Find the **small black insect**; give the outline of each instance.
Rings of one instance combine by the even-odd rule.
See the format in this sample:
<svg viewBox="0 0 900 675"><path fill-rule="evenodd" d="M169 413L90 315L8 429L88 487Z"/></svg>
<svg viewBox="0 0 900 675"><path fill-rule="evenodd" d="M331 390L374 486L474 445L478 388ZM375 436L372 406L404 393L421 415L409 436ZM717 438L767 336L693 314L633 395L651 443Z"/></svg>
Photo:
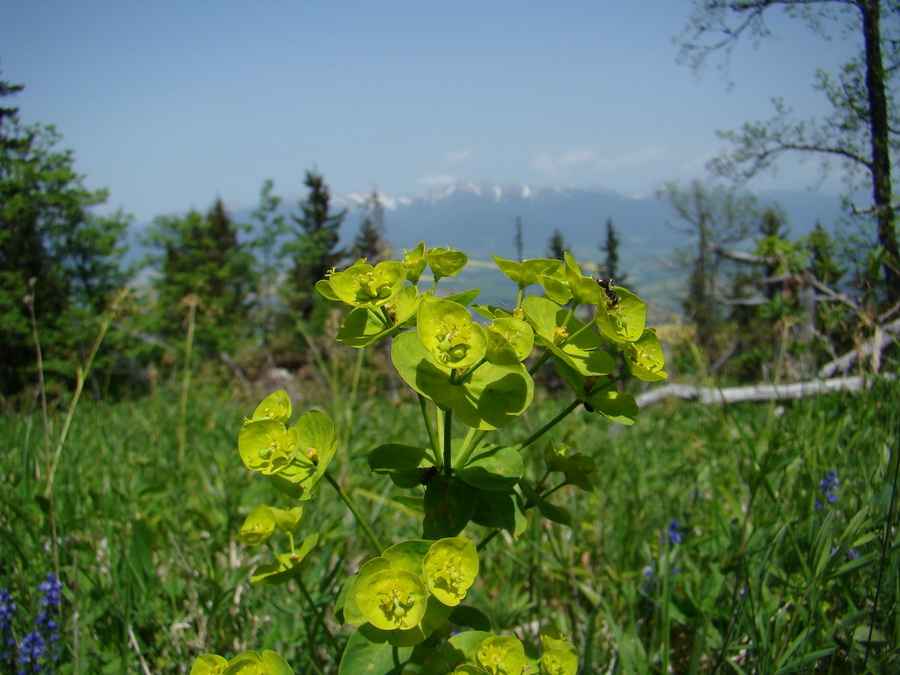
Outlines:
<svg viewBox="0 0 900 675"><path fill-rule="evenodd" d="M432 466L425 469L422 473L420 481L422 485L428 485L428 484L438 472L438 467Z"/></svg>
<svg viewBox="0 0 900 675"><path fill-rule="evenodd" d="M598 278L596 280L599 286L603 289L606 296L608 305L613 308L618 307L618 297L616 291L611 287L615 284L613 279L606 279Z"/></svg>

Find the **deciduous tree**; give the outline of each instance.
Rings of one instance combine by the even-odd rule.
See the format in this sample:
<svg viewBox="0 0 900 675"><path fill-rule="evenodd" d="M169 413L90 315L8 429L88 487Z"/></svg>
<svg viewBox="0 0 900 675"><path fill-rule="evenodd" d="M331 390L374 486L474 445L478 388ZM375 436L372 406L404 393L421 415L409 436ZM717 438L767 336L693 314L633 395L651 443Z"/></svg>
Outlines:
<svg viewBox="0 0 900 675"><path fill-rule="evenodd" d="M887 299L900 301L900 256L898 252L893 185L898 147L898 113L893 92L900 69L900 3L896 0L695 0L693 13L681 39L683 56L696 68L715 52L730 54L739 40L746 36L756 43L770 34L765 19L770 12L781 10L802 21L825 39L835 32L857 35L858 53L835 74L818 71L815 86L826 96L831 112L808 121L795 120L789 107L782 100L775 100L775 116L767 121L748 123L739 131L721 134L733 143L733 149L713 162L712 167L721 174L742 182L773 166L786 153L814 154L826 160L837 159L851 183L860 175L871 189L872 207L864 210L875 220L879 250L873 252L880 261Z"/></svg>
<svg viewBox="0 0 900 675"><path fill-rule="evenodd" d="M72 377L78 364L83 362L97 332L99 315L126 278L119 267L122 253L121 238L129 220L122 214L98 218L90 209L106 201L107 192L87 189L74 168L74 153L58 149L61 137L52 126L20 124L16 108L4 107L0 109L0 326L0 394L4 398L21 391L29 382L38 382L33 371L36 362L29 308L22 301L27 296L33 309L48 381L55 376ZM23 88L0 81L0 98L14 94Z"/></svg>

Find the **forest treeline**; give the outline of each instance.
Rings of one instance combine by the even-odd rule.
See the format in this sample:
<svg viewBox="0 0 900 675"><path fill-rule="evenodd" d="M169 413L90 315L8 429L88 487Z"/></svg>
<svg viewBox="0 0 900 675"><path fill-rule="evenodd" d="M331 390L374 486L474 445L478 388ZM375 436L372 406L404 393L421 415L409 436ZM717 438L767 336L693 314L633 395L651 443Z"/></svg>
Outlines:
<svg viewBox="0 0 900 675"><path fill-rule="evenodd" d="M305 346L328 327L329 304L315 292L315 283L331 270L364 257L373 263L395 254L386 240L383 205L375 189L365 204L362 225L352 236L340 231L348 211L335 209L324 177L315 171L305 173L305 196L287 215L271 181L264 182L252 223L237 223L218 198L206 211L156 217L144 243L153 251L137 268L124 266L125 236L132 220L123 212L98 217L94 208L106 202L106 191L86 189L71 151L61 148L61 136L51 125L23 124L11 102L23 86L0 81L0 405L33 398L34 391L68 391L88 362L93 366L86 389L98 396L139 392L169 367L177 367L186 343L196 356L194 363L227 362L229 369L252 374L272 365L295 370L308 361ZM757 41L767 36L765 14L778 4L827 38L824 18L844 17L859 36L860 53L835 75L820 72L815 86L828 98L827 113L814 120L794 121L786 105L776 101L774 118L722 134L732 148L711 163L712 175L732 182L669 183L659 193L693 244L672 256L685 278L680 331L670 346L674 372L711 374L739 381L810 377L816 367L865 342L900 315L900 284L893 184L899 124L891 86L900 69L900 5L894 1L792 2L697 0L681 41L683 59L696 68L717 53L728 52L743 35ZM736 188L789 153L841 160L849 188L869 187L872 203L849 209L844 227L828 230L820 224L805 224L808 236L791 237L783 210ZM619 232L610 218L598 212L599 276L627 286L629 270L621 268ZM563 257L566 223L561 223L547 244L546 257ZM516 223L515 244L521 258L521 221ZM145 282L133 284L138 271Z"/></svg>

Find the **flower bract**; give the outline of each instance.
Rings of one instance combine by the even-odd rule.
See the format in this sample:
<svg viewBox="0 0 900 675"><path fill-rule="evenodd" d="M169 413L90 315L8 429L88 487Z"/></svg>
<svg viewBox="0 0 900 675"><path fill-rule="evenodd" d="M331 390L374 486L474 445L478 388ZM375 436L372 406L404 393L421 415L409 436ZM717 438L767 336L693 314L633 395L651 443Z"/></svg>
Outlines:
<svg viewBox="0 0 900 675"><path fill-rule="evenodd" d="M423 561L422 566L426 587L441 603L450 606L456 606L464 599L478 572L479 564L477 553L474 543L466 537L440 539L431 546Z"/></svg>

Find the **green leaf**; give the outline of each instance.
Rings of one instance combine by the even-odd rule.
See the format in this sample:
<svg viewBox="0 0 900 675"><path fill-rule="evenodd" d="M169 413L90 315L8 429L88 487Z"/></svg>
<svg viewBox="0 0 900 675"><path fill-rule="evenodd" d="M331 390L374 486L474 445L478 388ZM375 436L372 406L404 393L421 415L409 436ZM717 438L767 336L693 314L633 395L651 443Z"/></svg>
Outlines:
<svg viewBox="0 0 900 675"><path fill-rule="evenodd" d="M478 630L461 632L453 636L431 655L421 669L419 675L446 675L462 664L468 663L474 663L478 646L483 640L490 636L489 632ZM454 611L463 609L459 607Z"/></svg>
<svg viewBox="0 0 900 675"><path fill-rule="evenodd" d="M203 654L195 659L189 675L221 675L228 664L227 660L223 657L215 654Z"/></svg>
<svg viewBox="0 0 900 675"><path fill-rule="evenodd" d="M406 286L382 309L376 310L368 308L356 308L347 315L338 332L337 340L352 347L359 348L367 346L396 333L403 327L404 323L414 315L421 297L414 286ZM386 318L379 312L386 311L390 319L391 325L385 325Z"/></svg>
<svg viewBox="0 0 900 675"><path fill-rule="evenodd" d="M286 425L292 414L292 408L290 398L285 389L281 389L266 397L257 407L252 416L252 420L267 419L273 419Z"/></svg>
<svg viewBox="0 0 900 675"><path fill-rule="evenodd" d="M472 522L485 527L505 529L516 539L524 532L527 525L527 518L523 510L521 500L516 492L510 491L505 493L483 490L478 490L477 502L474 513L471 518Z"/></svg>
<svg viewBox="0 0 900 675"><path fill-rule="evenodd" d="M400 675L412 652L412 647L394 647L386 643L379 643L371 642L357 630L351 635L343 652L338 671L339 675Z"/></svg>
<svg viewBox="0 0 900 675"><path fill-rule="evenodd" d="M579 268L575 259L570 253L564 252L565 264L566 282L572 295L572 303L575 305L596 305L599 299L600 288L596 281L592 278L584 276Z"/></svg>
<svg viewBox="0 0 900 675"><path fill-rule="evenodd" d="M585 376L564 362L555 360L557 371L563 379L571 388L578 398L585 403L588 410L596 412L619 424L628 425L633 424L639 411L636 401L632 395L617 391L614 387L610 378L590 376Z"/></svg>
<svg viewBox="0 0 900 675"><path fill-rule="evenodd" d="M490 619L484 612L474 607L466 605L459 605L454 607L449 619L454 625L467 627L477 631L490 631L492 628Z"/></svg>
<svg viewBox="0 0 900 675"><path fill-rule="evenodd" d="M525 260L522 263L504 259L492 254L494 260L501 272L509 278L521 288L540 282L540 277L545 271L558 268L561 264L560 260L543 258Z"/></svg>
<svg viewBox="0 0 900 675"><path fill-rule="evenodd" d="M381 555L382 558L388 560L392 569L405 570L418 574L422 574L422 562L434 540L418 539L401 542L386 549Z"/></svg>
<svg viewBox="0 0 900 675"><path fill-rule="evenodd" d="M554 505L547 501L537 493L527 480L522 480L519 485L525 496L538 510L544 517L553 522L567 526L571 526L572 517L570 512L565 508Z"/></svg>
<svg viewBox="0 0 900 675"><path fill-rule="evenodd" d="M462 378L462 382L450 384L450 370L436 363L413 331L398 336L392 343L392 360L402 378L416 391L435 402L441 409L454 411L462 422L472 427L484 430L492 430L506 425L527 409L533 399L533 382L523 366L500 366L484 363Z"/></svg>
<svg viewBox="0 0 900 675"><path fill-rule="evenodd" d="M546 448L544 454L545 463L548 471L565 473L567 484L571 484L589 492L594 490L594 484L598 472L598 468L593 458L582 453L576 453L570 456L565 455L565 448L558 449L551 443Z"/></svg>
<svg viewBox="0 0 900 675"><path fill-rule="evenodd" d="M446 537L454 537L461 532L469 521L475 509L477 491L455 476L448 478L440 473L430 481L425 489L424 504L425 513L423 521L423 533L425 538L434 540Z"/></svg>
<svg viewBox="0 0 900 675"><path fill-rule="evenodd" d="M615 369L615 362L611 355L603 348L603 341L599 334L592 330L582 330L584 324L573 317L556 303L548 299L537 296L528 296L523 300L522 307L526 317L535 330L537 340L558 360L562 361L585 376L608 374Z"/></svg>
<svg viewBox="0 0 900 675"><path fill-rule="evenodd" d="M431 452L425 448L392 443L377 446L368 455L369 468L376 473L387 474L395 485L402 488L413 488L423 484L427 475L434 470L432 462L428 460Z"/></svg>
<svg viewBox="0 0 900 675"><path fill-rule="evenodd" d="M479 446L463 467L457 467L455 471L458 476L468 484L481 489L506 492L514 488L524 473L524 464L520 453L513 448L500 446Z"/></svg>
<svg viewBox="0 0 900 675"><path fill-rule="evenodd" d="M255 585L280 585L297 576L303 568L302 564L305 557L316 545L318 538L318 533L313 533L305 538L300 547L290 554L275 554L275 562L268 565L264 565L257 568L251 577L251 583Z"/></svg>

